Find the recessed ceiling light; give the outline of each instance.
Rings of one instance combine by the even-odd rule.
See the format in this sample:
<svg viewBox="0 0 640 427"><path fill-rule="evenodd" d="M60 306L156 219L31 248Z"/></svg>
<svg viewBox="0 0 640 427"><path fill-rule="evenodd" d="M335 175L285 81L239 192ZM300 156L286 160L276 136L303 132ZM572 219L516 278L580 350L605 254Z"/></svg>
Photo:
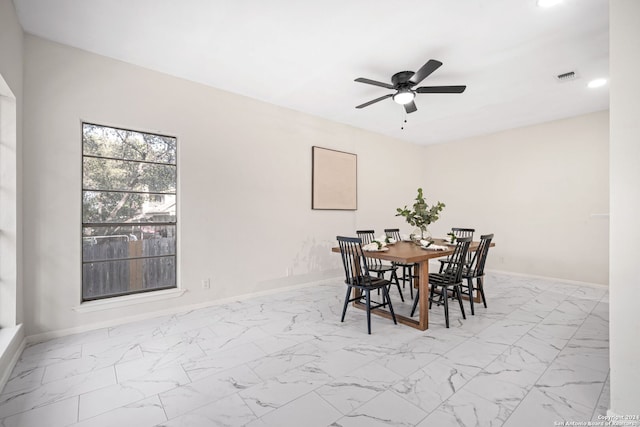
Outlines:
<svg viewBox="0 0 640 427"><path fill-rule="evenodd" d="M539 7L546 8L552 7L557 5L561 3L563 1L561 0L537 0L537 4Z"/></svg>
<svg viewBox="0 0 640 427"><path fill-rule="evenodd" d="M599 79L595 79L589 82L587 86L590 88L596 88L604 86L607 82L607 79L603 78L597 78Z"/></svg>

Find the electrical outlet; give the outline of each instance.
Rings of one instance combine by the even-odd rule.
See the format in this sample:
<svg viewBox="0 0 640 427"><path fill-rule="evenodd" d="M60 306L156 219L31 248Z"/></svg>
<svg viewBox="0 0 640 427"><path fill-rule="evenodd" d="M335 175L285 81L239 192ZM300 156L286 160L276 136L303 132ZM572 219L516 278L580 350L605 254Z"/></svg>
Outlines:
<svg viewBox="0 0 640 427"><path fill-rule="evenodd" d="M204 289L210 289L210 279L208 278L201 280L203 290Z"/></svg>

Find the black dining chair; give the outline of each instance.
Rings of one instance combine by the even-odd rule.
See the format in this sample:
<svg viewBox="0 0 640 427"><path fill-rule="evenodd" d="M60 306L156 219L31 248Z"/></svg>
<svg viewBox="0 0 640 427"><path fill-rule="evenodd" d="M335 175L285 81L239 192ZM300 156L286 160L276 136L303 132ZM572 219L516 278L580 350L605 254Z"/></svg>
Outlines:
<svg viewBox="0 0 640 427"><path fill-rule="evenodd" d="M449 328L449 299L457 299L460 307L463 319L466 319L462 298L462 273L465 266L465 261L471 241L471 237L462 237L456 240L456 246L453 253L445 263L441 273L429 273L429 285L430 289L429 300L429 308L431 308L433 303L444 306L445 322L447 328ZM420 295L418 290L415 297L410 316L414 316L418 303Z"/></svg>
<svg viewBox="0 0 640 427"><path fill-rule="evenodd" d="M370 272L376 273L379 278L384 278L384 273L390 273L389 283L395 283L401 298L401 301L404 302L403 294L399 282L397 274L397 266L393 264L386 264L376 258L366 257L368 268ZM361 239L363 244L368 244L375 240L375 230L357 230L356 232L357 236Z"/></svg>
<svg viewBox="0 0 640 427"><path fill-rule="evenodd" d="M464 228L452 227L451 232L456 236L456 240L461 237L470 237L473 241L473 236L475 232L475 229L469 228ZM442 272L444 264L448 261L448 256L447 259L439 260L441 264L439 272ZM471 256L469 252L466 259L468 265L471 261Z"/></svg>
<svg viewBox="0 0 640 427"><path fill-rule="evenodd" d="M362 240L359 238L337 236L338 241L345 273L345 283L347 286L347 290L342 313L341 322L344 322L346 311L350 302L357 301L362 302L363 297L365 299L367 319L368 334L371 334L371 310L379 307L388 306L392 318L395 324L397 324L396 318L388 291L390 282L383 278L375 277L371 276L368 267L367 262L362 249ZM371 296L371 290L378 290L382 292L383 302L374 301L374 305L372 305ZM352 291L356 289L352 298Z"/></svg>
<svg viewBox="0 0 640 427"><path fill-rule="evenodd" d="M487 308L486 299L483 286L484 273L484 269L489 248L494 235L492 234L480 236L480 242L478 247L474 254L470 265L466 266L463 270L462 274L462 278L466 280L466 289L463 284L462 293L468 296L470 303L471 314L474 315L474 291L478 292L480 295L485 308ZM473 280L477 280L475 286Z"/></svg>
<svg viewBox="0 0 640 427"><path fill-rule="evenodd" d="M393 262L392 264L397 267L402 268L402 275L398 279L404 282L402 288L405 288L407 281L409 284L411 300L414 298L413 291L413 280L415 279L414 272L415 268L415 264L409 263ZM385 229L384 231L386 236L391 238L398 242L402 240L400 234L400 230L397 228L393 229Z"/></svg>

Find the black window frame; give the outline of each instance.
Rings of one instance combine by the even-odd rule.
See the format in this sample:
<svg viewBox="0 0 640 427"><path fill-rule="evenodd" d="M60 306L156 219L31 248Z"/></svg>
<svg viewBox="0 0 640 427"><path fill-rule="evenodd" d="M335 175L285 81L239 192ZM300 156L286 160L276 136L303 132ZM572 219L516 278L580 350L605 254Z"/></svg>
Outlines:
<svg viewBox="0 0 640 427"><path fill-rule="evenodd" d="M129 295L153 292L177 288L178 222L178 137L154 132L143 131L85 121L81 121L81 170L82 174L81 181L81 229L80 234L82 251L81 260L81 303L114 298ZM164 226L173 228L174 247L173 254L129 256L122 258L95 259L89 260L85 259L84 243L86 238L85 230L89 228L95 229L113 227L130 227L151 228ZM101 295L85 296L85 267L90 264L130 261L150 260L164 258L172 259L173 281L170 285L116 292ZM88 158L103 160L111 160L141 164L169 166L175 168L174 191L146 191L134 190L87 188L85 184L85 160ZM101 193L125 193L150 196L150 200L159 196L173 196L175 205L174 221L102 222L85 221L84 197L86 192ZM93 126L121 131L130 132L173 139L175 150L173 163L159 162L103 156L92 154L85 154L85 125Z"/></svg>

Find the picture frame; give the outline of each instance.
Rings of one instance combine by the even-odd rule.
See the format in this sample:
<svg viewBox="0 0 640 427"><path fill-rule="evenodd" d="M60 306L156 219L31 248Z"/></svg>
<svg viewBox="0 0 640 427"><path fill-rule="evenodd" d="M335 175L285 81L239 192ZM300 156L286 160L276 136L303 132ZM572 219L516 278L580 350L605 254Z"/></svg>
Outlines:
<svg viewBox="0 0 640 427"><path fill-rule="evenodd" d="M357 158L356 154L315 146L312 146L312 210L357 210Z"/></svg>

